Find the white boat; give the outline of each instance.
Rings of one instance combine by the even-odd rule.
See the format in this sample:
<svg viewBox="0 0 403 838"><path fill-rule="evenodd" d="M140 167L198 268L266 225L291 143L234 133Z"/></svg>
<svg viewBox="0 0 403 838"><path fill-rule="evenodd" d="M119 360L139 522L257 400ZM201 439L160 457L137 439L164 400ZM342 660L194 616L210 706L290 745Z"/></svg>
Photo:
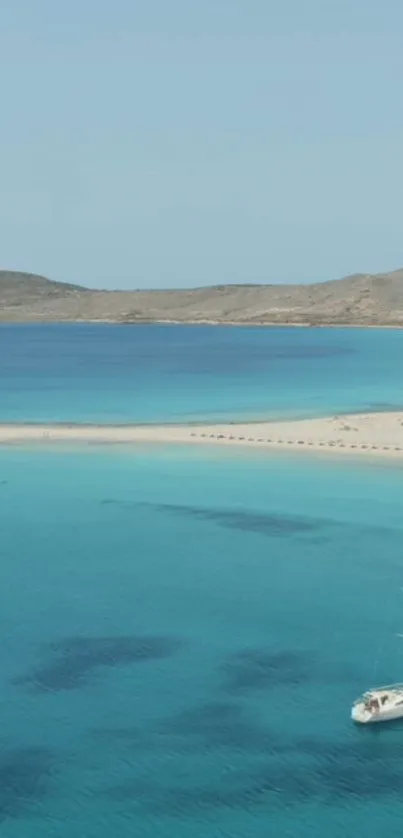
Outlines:
<svg viewBox="0 0 403 838"><path fill-rule="evenodd" d="M354 702L351 713L352 721L363 724L385 722L403 718L403 684L393 684L393 685L375 688L370 690L365 693Z"/></svg>

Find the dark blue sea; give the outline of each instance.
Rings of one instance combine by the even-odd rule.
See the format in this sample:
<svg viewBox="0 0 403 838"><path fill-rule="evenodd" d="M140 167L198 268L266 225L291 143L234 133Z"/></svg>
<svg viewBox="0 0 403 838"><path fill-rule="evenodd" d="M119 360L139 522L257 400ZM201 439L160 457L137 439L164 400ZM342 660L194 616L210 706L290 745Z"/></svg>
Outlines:
<svg viewBox="0 0 403 838"><path fill-rule="evenodd" d="M0 633L0 838L278 838L401 837L403 820L403 725L357 728L350 721L350 704L367 686L403 679L403 470L399 462L338 460L310 454L179 446L22 446L0 447ZM391 331L82 326L0 326L0 421L160 422L323 414L335 411L402 408L403 333Z"/></svg>
<svg viewBox="0 0 403 838"><path fill-rule="evenodd" d="M403 406L403 332L394 330L247 328L197 326L35 325L0 325L0 421L75 421L112 423L129 422L175 422L256 419L322 415L332 412L392 409Z"/></svg>

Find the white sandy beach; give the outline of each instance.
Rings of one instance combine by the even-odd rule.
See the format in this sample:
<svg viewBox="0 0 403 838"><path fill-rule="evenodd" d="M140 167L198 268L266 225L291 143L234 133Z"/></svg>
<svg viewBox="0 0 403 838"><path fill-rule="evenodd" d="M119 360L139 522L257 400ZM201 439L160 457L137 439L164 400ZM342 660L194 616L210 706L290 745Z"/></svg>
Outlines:
<svg viewBox="0 0 403 838"><path fill-rule="evenodd" d="M9 444L33 442L47 443L52 442L111 443L173 443L251 446L275 449L308 450L336 453L342 455L377 455L398 457L403 456L403 411L336 416L325 418L276 422L234 423L203 425L165 425L155 426L121 425L29 424L0 424L0 444Z"/></svg>

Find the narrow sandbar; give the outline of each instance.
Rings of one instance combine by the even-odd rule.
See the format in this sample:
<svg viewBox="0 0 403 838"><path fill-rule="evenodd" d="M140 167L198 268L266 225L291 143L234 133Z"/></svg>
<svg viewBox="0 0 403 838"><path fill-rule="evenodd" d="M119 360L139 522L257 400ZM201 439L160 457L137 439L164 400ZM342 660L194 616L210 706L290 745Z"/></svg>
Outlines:
<svg viewBox="0 0 403 838"><path fill-rule="evenodd" d="M246 423L225 423L205 425L143 425L43 424L0 424L0 444L10 444L31 442L134 443L172 443L244 446L246 445L265 448L295 450L310 450L336 453L340 455L375 455L403 457L403 412L384 412L349 415L336 415L331 417L288 421Z"/></svg>

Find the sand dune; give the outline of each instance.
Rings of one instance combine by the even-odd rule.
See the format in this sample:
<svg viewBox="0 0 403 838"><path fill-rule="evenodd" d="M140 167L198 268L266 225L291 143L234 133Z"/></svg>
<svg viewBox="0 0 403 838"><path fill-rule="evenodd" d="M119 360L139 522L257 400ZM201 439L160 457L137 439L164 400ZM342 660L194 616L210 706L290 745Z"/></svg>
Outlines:
<svg viewBox="0 0 403 838"><path fill-rule="evenodd" d="M21 424L0 424L0 443L7 444L33 442L47 443L52 442L121 443L176 443L222 445L248 445L276 449L321 451L347 455L364 455L403 456L403 412L387 412L339 416L325 418L277 422L234 423L203 425L149 426L129 425Z"/></svg>

